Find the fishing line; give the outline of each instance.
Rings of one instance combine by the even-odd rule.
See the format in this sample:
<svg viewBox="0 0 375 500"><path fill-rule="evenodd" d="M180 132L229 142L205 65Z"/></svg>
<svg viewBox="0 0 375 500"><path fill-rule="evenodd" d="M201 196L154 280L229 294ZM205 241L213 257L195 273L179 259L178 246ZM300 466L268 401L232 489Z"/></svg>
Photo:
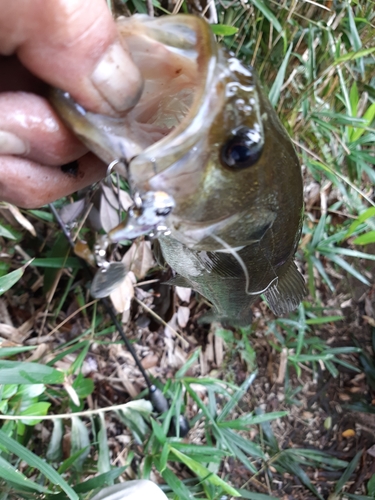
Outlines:
<svg viewBox="0 0 375 500"><path fill-rule="evenodd" d="M148 389L151 402L155 410L159 413L163 413L169 409L168 403L162 391L153 384L149 378L141 362L138 357L132 344L126 336L121 324L117 318L115 310L107 298L98 299L103 305L119 333L126 347L132 356L146 383ZM49 204L50 209L64 234L74 252L75 245L69 232L53 204ZM80 259L84 266L92 277L93 273L86 261L80 258Z"/></svg>
<svg viewBox="0 0 375 500"><path fill-rule="evenodd" d="M248 272L245 264L243 260L239 255L236 250L235 250L227 243L221 238L216 235L212 234L211 233L211 237L221 244L237 261L241 267L244 273L246 282L245 291L246 295L258 295L263 293L268 290L273 283L279 281L277 276L262 290L255 292L249 292L250 280Z"/></svg>

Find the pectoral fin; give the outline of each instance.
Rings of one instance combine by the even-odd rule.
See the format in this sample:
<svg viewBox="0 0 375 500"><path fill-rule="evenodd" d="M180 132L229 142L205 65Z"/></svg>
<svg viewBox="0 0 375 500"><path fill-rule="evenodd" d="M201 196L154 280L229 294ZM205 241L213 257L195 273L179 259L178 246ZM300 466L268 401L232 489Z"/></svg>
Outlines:
<svg viewBox="0 0 375 500"><path fill-rule="evenodd" d="M276 315L282 315L296 309L303 298L307 294L304 280L297 268L293 260L285 264L277 273L279 278L277 282L269 287L265 294L271 309Z"/></svg>

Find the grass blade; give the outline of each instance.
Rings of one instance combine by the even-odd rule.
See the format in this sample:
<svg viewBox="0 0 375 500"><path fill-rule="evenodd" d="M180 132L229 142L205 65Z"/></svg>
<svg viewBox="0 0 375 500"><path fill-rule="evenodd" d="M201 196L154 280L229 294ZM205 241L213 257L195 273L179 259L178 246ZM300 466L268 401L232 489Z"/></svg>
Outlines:
<svg viewBox="0 0 375 500"><path fill-rule="evenodd" d="M291 43L280 67L275 80L271 88L269 93L269 97L271 104L275 107L279 99L283 82L284 84L286 70L288 65L293 46Z"/></svg>
<svg viewBox="0 0 375 500"><path fill-rule="evenodd" d="M0 444L6 448L9 452L14 454L42 473L51 483L60 487L68 496L70 500L80 500L77 494L59 474L49 465L43 460L33 453L0 430Z"/></svg>
<svg viewBox="0 0 375 500"><path fill-rule="evenodd" d="M171 447L170 451L183 463L190 469L198 476L202 479L206 480L212 484L220 487L227 493L235 497L239 497L240 495L235 488L232 487L222 479L198 462L192 459L175 448Z"/></svg>
<svg viewBox="0 0 375 500"><path fill-rule="evenodd" d="M33 490L40 493L49 493L50 491L46 488L30 480L10 464L2 457L0 455L0 478L4 480L17 485L23 490Z"/></svg>
<svg viewBox="0 0 375 500"><path fill-rule="evenodd" d="M282 31L282 27L280 23L276 17L272 12L267 6L265 2L261 0L251 0L251 2L265 17L273 26L280 34Z"/></svg>
<svg viewBox="0 0 375 500"><path fill-rule="evenodd" d="M64 381L64 373L48 366L36 363L18 362L3 360L0 363L0 384L62 384Z"/></svg>
<svg viewBox="0 0 375 500"><path fill-rule="evenodd" d="M362 451L361 451L357 453L353 459L349 464L347 468L337 483L334 492L337 495L342 489L346 483L349 479L356 468L359 461L362 455Z"/></svg>

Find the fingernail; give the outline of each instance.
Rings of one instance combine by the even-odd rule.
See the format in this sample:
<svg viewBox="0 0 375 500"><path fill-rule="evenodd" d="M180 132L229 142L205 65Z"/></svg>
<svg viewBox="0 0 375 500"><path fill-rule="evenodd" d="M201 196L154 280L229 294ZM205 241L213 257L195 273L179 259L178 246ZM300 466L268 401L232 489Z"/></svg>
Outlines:
<svg viewBox="0 0 375 500"><path fill-rule="evenodd" d="M27 153L29 149L26 143L14 134L9 132L0 130L0 154L5 155L23 155Z"/></svg>
<svg viewBox="0 0 375 500"><path fill-rule="evenodd" d="M117 42L109 47L105 54L99 62L91 76L91 81L102 96L116 112L122 112L132 108L138 101L142 92L143 87L143 83L141 75L138 69L130 57L125 51L119 42Z"/></svg>

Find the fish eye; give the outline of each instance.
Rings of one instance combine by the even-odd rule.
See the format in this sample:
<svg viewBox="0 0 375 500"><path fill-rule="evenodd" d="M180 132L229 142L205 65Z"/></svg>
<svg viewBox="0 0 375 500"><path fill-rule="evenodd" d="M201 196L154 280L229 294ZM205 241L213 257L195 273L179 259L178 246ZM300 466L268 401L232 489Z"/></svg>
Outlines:
<svg viewBox="0 0 375 500"><path fill-rule="evenodd" d="M157 208L155 212L157 216L162 216L166 217L172 211L172 207L165 207L161 208Z"/></svg>
<svg viewBox="0 0 375 500"><path fill-rule="evenodd" d="M263 149L263 139L260 133L256 130L245 127L241 127L233 132L233 134L221 149L220 156L221 163L225 166L234 169L242 169L247 168L255 164L261 156Z"/></svg>

